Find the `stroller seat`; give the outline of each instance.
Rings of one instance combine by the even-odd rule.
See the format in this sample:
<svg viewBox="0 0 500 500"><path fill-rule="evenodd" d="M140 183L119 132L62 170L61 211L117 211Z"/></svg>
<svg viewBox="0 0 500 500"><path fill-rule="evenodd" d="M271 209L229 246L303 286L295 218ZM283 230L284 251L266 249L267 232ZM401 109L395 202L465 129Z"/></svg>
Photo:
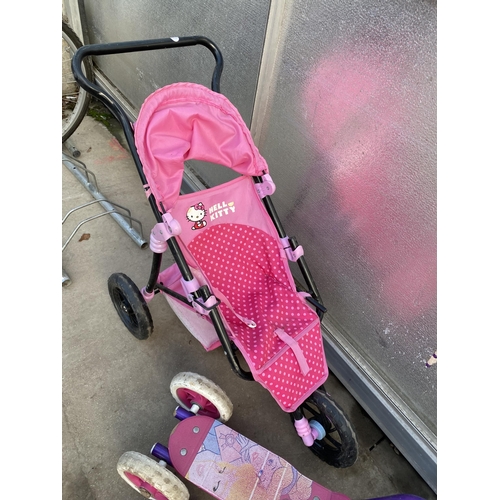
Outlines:
<svg viewBox="0 0 500 500"><path fill-rule="evenodd" d="M219 309L229 335L244 357L255 379L268 389L284 411L292 412L327 379L328 371L323 346L319 318L296 288L282 241L263 204L252 177L268 174L268 166L255 146L249 132L235 107L223 96L197 84L182 83L168 86L153 93L144 103L135 126L135 140L148 183L145 188L153 193L159 208L170 213L180 226L180 233L177 237L186 261L201 284L206 284L220 301ZM184 162L189 159L205 160L231 168L242 175L236 179L208 189L179 196ZM174 290L182 290L180 273L175 265L160 274L159 281ZM196 315L191 308L178 301L176 313L185 308L188 315ZM197 326L201 321L189 319L185 324ZM207 339L203 346L214 346L214 339ZM199 339L207 334L192 334Z"/></svg>
<svg viewBox="0 0 500 500"><path fill-rule="evenodd" d="M325 381L325 370L319 319L298 293L291 287L285 267L284 259L275 240L260 229L241 224L219 224L201 234L190 243L189 249L205 273L214 293L222 302L220 309L227 323L232 339L244 356L255 378L271 392L284 411L293 411L295 405Z"/></svg>

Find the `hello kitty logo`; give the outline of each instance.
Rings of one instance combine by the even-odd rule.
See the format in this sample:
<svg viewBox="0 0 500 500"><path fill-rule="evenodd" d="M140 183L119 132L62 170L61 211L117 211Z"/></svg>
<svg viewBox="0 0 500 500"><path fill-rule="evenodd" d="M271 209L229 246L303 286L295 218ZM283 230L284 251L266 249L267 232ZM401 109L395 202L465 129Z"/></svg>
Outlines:
<svg viewBox="0 0 500 500"><path fill-rule="evenodd" d="M193 230L201 229L205 227L207 223L204 219L207 213L203 204L200 202L195 205L191 206L188 210L186 216L188 220L195 224L190 228Z"/></svg>

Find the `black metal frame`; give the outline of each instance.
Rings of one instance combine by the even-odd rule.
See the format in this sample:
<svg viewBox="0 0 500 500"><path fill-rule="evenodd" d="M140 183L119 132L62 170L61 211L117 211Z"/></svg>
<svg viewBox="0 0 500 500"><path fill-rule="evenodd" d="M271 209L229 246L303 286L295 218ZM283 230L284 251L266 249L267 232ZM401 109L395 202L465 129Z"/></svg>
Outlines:
<svg viewBox="0 0 500 500"><path fill-rule="evenodd" d="M105 105L120 123L123 128L126 140L143 185L148 184L135 144L132 126L127 116L116 100L99 85L90 81L85 77L81 68L84 57L116 54L200 45L204 46L210 50L215 60L215 67L212 75L211 90L220 93L220 80L223 68L222 54L216 45L206 37L198 36L168 38L85 45L78 49L72 60L72 70L79 85ZM241 368L237 355L237 349L230 340L217 307L209 308L209 315L232 369L237 375L246 380L254 380L252 373ZM162 291L192 306L187 299L157 282L161 270L162 254L153 252L151 272L146 288L147 293L155 293ZM303 255L297 262L308 288L308 293L312 296L307 298L315 307L320 320L326 311L315 283ZM169 248L184 280L191 281L193 277L178 242L174 236L168 239ZM265 195L263 202L268 213L276 228L281 239L287 236L270 197ZM193 293L194 299L208 300L212 294L205 284ZM157 222L162 222L162 215L157 206L154 196L150 194L149 201ZM299 246L294 237L289 237L290 245L293 251ZM259 175L252 178L256 184L263 181Z"/></svg>

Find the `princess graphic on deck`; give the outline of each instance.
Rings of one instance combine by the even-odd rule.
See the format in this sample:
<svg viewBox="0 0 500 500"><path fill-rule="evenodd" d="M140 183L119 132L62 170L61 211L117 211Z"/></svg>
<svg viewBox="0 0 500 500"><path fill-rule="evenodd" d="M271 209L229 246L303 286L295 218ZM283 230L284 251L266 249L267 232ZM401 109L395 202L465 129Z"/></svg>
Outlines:
<svg viewBox="0 0 500 500"><path fill-rule="evenodd" d="M207 223L204 219L207 213L203 204L201 202L197 204L192 206L188 210L186 215L188 220L195 224L190 228L193 230L201 229L205 227Z"/></svg>

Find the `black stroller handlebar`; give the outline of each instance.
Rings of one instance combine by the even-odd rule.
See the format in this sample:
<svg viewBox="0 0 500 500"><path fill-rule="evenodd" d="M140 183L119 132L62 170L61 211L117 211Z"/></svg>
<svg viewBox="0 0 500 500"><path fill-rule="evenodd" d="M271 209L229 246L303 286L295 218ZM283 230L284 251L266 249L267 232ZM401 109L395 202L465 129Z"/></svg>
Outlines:
<svg viewBox="0 0 500 500"><path fill-rule="evenodd" d="M131 41L97 44L84 45L77 50L72 60L71 64L72 70L79 85L93 95L99 94L103 91L84 76L82 69L82 62L85 57L92 56L106 55L164 49L201 45L209 49L213 55L215 60L215 67L212 76L211 87L213 91L220 92L220 79L223 68L223 57L217 45L208 38L201 36L190 36L186 37L172 37L156 39Z"/></svg>
<svg viewBox="0 0 500 500"><path fill-rule="evenodd" d="M186 37L170 37L166 38L83 45L75 53L71 62L71 68L77 82L84 90L104 103L121 124L134 161L143 184L147 183L134 141L134 136L131 124L123 109L113 97L97 84L85 77L82 68L82 63L85 57L118 54L201 45L209 49L215 60L215 67L213 71L211 85L213 91L220 93L220 80L223 68L223 60L222 53L214 42L204 36L188 36ZM153 196L150 196L149 201L157 220L161 221L161 215L158 210Z"/></svg>

